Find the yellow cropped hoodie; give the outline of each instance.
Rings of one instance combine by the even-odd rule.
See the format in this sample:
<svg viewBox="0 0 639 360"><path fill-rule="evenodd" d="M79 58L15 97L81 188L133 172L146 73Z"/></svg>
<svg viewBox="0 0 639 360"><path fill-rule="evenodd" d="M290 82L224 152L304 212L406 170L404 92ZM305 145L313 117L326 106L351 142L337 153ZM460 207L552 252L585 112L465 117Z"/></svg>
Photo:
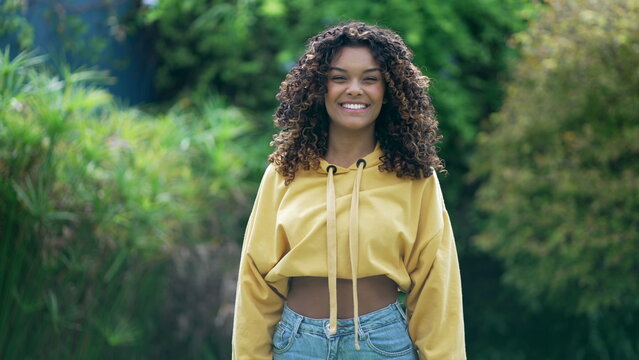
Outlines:
<svg viewBox="0 0 639 360"><path fill-rule="evenodd" d="M401 291L407 292L406 302L409 332L421 359L440 360L466 359L465 349L460 274L453 234L436 174L422 179L398 178L394 173L379 172L380 158L383 154L378 144L373 152L346 169L321 160L319 169L297 172L294 181L286 187L283 177L270 164L263 176L245 234L238 279L233 332L232 359L245 360L272 359L272 337L288 292L288 278L302 276L327 277L329 282L330 332L336 331L336 278L353 279L354 319L357 328L357 278L385 275L394 281Z"/></svg>

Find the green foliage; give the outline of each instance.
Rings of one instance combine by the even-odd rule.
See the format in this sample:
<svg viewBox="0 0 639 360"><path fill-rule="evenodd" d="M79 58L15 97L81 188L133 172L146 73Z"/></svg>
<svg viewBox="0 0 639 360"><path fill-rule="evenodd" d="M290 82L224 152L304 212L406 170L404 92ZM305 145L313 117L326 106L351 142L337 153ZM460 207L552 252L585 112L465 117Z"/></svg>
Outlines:
<svg viewBox="0 0 639 360"><path fill-rule="evenodd" d="M171 262L171 249L175 246L207 241L219 242L240 239L243 217L232 214L247 213L251 203L243 196L257 185L246 178L262 171L264 165L249 157L265 158L263 147L252 146L251 130L242 113L216 100L202 100L195 105L184 99L164 116L154 117L135 109L124 109L117 106L109 93L92 84L107 81L104 74L94 71L68 72L61 78L49 76L42 64L43 58L26 53L10 59L7 51L0 54L0 261L0 358L133 358L162 353L161 343L149 349L157 333ZM209 346L201 351L216 351Z"/></svg>
<svg viewBox="0 0 639 360"><path fill-rule="evenodd" d="M0 6L0 39L4 37L15 36L18 45L22 50L30 48L33 44L34 38L34 30L30 23L23 15L24 7L26 6L24 1L18 0L4 0Z"/></svg>
<svg viewBox="0 0 639 360"><path fill-rule="evenodd" d="M637 326L639 307L639 257L639 161L639 97L639 1L556 1L530 29L516 38L523 52L502 110L491 118L492 129L481 134L473 170L474 176L485 180L479 189L476 204L483 212L483 230L475 242L481 249L495 255L504 265L504 281L516 288L526 305L533 310L546 309L582 319L591 328L587 347L596 358L635 358L639 353Z"/></svg>
<svg viewBox="0 0 639 360"><path fill-rule="evenodd" d="M239 108L227 106L222 99L210 95L206 96L195 96L182 98L164 114L157 115L159 119L165 119L175 124L180 131L181 137L179 148L186 153L191 175L190 186L200 191L190 202L193 208L198 209L196 214L202 223L196 227L185 223L185 232L197 232L187 236L194 242L209 241L212 236L215 243L235 242L240 244L244 233L244 226L253 203L253 197L266 164L266 157L268 153L268 138L255 129L247 116Z"/></svg>

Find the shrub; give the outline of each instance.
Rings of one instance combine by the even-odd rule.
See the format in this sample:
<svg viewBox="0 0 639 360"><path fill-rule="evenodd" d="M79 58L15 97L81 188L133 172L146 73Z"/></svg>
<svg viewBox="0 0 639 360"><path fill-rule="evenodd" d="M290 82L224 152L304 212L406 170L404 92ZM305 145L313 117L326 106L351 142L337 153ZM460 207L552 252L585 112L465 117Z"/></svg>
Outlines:
<svg viewBox="0 0 639 360"><path fill-rule="evenodd" d="M639 1L630 0L617 2L597 1L554 1L537 23L517 38L523 52L523 57L507 90L507 97L502 109L491 118L492 129L479 135L478 154L473 167L474 175L486 180L479 189L475 203L483 212L483 230L476 240L476 246L500 259L505 269L503 280L517 289L530 309L547 309L571 316L584 316L590 326L589 346L599 358L635 358L639 352L637 325L639 310L639 284L636 280L639 269L639 196L639 111Z"/></svg>
<svg viewBox="0 0 639 360"><path fill-rule="evenodd" d="M5 0L0 6L0 40L12 40L17 42L18 46L22 49L28 49L33 45L34 39L34 31L33 27L21 12L26 5L21 0Z"/></svg>
<svg viewBox="0 0 639 360"><path fill-rule="evenodd" d="M164 314L169 274L173 272L173 249L203 242L214 244L241 240L241 225L250 205L245 189L256 187L255 176L266 165L249 156L264 158L264 150L251 144L251 129L241 112L214 99L189 105L185 99L164 116L154 117L137 110L119 107L110 94L93 84L107 79L104 74L93 71L69 71L61 78L50 76L42 64L43 58L26 53L9 60L8 50L0 54L0 272L0 358L80 358L84 359L160 357L168 342L158 344L159 324L170 321L159 317ZM215 353L212 340L202 352ZM209 277L223 276L212 272Z"/></svg>

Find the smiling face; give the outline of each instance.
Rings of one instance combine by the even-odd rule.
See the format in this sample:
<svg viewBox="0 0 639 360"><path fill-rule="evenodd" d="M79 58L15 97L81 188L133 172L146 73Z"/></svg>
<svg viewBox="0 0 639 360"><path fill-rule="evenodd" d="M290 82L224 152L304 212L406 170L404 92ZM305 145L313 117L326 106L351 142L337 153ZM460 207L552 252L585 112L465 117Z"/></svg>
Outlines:
<svg viewBox="0 0 639 360"><path fill-rule="evenodd" d="M325 102L326 110L331 120L330 125L332 131L337 130L359 131L364 130L374 133L374 124L380 112L384 99L385 85L380 66L374 58L369 48L365 47L353 47L347 46L339 50L332 59L327 79L327 92L325 96Z"/></svg>

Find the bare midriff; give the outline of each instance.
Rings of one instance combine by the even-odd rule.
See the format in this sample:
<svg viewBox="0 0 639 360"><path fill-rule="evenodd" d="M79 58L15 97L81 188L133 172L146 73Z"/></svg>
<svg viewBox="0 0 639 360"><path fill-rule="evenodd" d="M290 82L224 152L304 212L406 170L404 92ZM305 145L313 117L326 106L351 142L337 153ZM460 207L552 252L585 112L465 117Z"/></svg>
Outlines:
<svg viewBox="0 0 639 360"><path fill-rule="evenodd" d="M290 279L289 290L287 301L290 309L304 316L312 318L328 318L330 310L329 301L328 282L327 278L317 277L295 277ZM358 279L358 299L360 316L383 308L397 300L397 286L394 281L383 275L368 277ZM353 318L353 296L352 281L348 279L337 279L337 318Z"/></svg>

